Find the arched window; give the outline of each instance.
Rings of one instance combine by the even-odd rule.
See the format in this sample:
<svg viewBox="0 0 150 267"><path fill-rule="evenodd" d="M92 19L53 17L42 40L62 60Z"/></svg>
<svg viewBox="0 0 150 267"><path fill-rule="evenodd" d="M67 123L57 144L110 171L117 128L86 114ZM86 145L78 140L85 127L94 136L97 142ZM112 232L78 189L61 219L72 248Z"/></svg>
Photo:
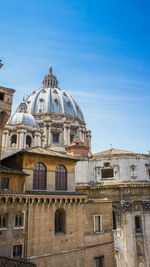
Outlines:
<svg viewBox="0 0 150 267"><path fill-rule="evenodd" d="M56 167L55 178L55 190L67 190L67 171L65 167L61 165L59 165Z"/></svg>
<svg viewBox="0 0 150 267"><path fill-rule="evenodd" d="M15 134L11 136L11 145L18 143L17 142L17 135Z"/></svg>
<svg viewBox="0 0 150 267"><path fill-rule="evenodd" d="M141 221L141 217L139 216L135 216L135 227L136 233L141 233L142 232Z"/></svg>
<svg viewBox="0 0 150 267"><path fill-rule="evenodd" d="M28 134L26 137L26 145L27 147L31 147L31 144L32 140L30 136Z"/></svg>
<svg viewBox="0 0 150 267"><path fill-rule="evenodd" d="M64 209L58 209L57 211L56 209L55 216L55 233L62 233L60 232L65 233L66 231L66 214Z"/></svg>
<svg viewBox="0 0 150 267"><path fill-rule="evenodd" d="M33 174L33 189L40 190L46 190L46 169L45 165L39 162L34 165Z"/></svg>

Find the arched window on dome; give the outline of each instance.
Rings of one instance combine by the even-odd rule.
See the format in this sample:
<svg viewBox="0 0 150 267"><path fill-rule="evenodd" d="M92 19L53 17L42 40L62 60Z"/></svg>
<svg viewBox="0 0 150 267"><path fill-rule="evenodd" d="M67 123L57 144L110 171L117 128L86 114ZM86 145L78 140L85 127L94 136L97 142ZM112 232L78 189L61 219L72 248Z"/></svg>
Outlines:
<svg viewBox="0 0 150 267"><path fill-rule="evenodd" d="M47 172L46 168L44 164L40 162L39 162L35 164L33 170L33 189L38 190L46 190L46 177Z"/></svg>
<svg viewBox="0 0 150 267"><path fill-rule="evenodd" d="M11 146L15 146L17 143L17 135L15 134L14 133L11 137Z"/></svg>
<svg viewBox="0 0 150 267"><path fill-rule="evenodd" d="M27 135L26 138L26 147L31 147L32 140L31 136Z"/></svg>
<svg viewBox="0 0 150 267"><path fill-rule="evenodd" d="M67 172L66 168L62 165L58 165L56 168L55 175L55 190L67 190Z"/></svg>
<svg viewBox="0 0 150 267"><path fill-rule="evenodd" d="M55 213L55 234L60 233L65 233L66 231L66 214L65 210L61 208L62 209L57 209Z"/></svg>

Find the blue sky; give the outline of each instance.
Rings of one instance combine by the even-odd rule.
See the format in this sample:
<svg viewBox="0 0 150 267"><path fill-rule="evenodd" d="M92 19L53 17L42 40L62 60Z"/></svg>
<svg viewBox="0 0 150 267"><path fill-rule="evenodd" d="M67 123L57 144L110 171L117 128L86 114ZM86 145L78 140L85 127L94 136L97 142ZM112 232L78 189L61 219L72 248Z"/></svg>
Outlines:
<svg viewBox="0 0 150 267"><path fill-rule="evenodd" d="M87 0L57 0L53 1L49 0L20 0L0 0L0 57L3 61L4 65L0 72L0 84L4 86L16 89L13 106L13 112L24 96L40 87L44 76L48 71L49 64L51 63L59 81L59 86L71 94L73 98L77 101L83 111L87 125L87 128L92 130L92 144L93 152L101 151L112 147L140 152L145 152L150 149L150 74L150 36L149 32L150 24L150 5L149 1L125 1L95 0L91 1Z"/></svg>

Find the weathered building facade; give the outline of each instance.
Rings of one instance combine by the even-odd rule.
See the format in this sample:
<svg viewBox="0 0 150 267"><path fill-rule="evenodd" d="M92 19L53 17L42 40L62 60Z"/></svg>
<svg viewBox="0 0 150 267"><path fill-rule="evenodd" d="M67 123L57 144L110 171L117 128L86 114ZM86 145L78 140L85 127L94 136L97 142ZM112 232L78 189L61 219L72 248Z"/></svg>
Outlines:
<svg viewBox="0 0 150 267"><path fill-rule="evenodd" d="M0 255L8 257L22 257L34 263L38 266L87 266L99 266L99 261L104 266L114 266L114 260L112 224L112 201L106 198L99 200L89 198L86 194L75 191L75 163L77 159L68 155L42 148L32 148L12 155L2 160L4 168L13 166L23 174L28 173L22 191L9 186L0 192L0 213L5 219L5 225L1 225L2 238L0 244ZM9 175L9 185L12 185L11 180L12 179Z"/></svg>
<svg viewBox="0 0 150 267"><path fill-rule="evenodd" d="M41 88L33 92L24 99L4 129L5 124L8 118L8 113L5 113L5 109L10 110L8 95L1 99L1 131L3 128L3 158L0 170L0 256L11 257L15 259L22 258L33 262L38 266L55 266L68 267L72 266L107 267L149 267L150 263L150 233L149 229L150 211L150 155L112 149L91 155L91 131L87 131L82 111L74 100L64 91L59 88L57 79L50 68L48 74L44 78Z"/></svg>
<svg viewBox="0 0 150 267"><path fill-rule="evenodd" d="M150 165L150 158L149 154L140 154L127 151L123 151L116 149L111 149L109 150L94 154L90 159L85 159L77 162L76 169L76 177L77 185L76 187L79 192L83 192L94 198L99 199L106 197L112 200L113 206L113 212L112 217L113 221L114 247L116 262L116 267L132 267L141 266L148 267L150 264L150 257L149 253L150 245L150 233L149 229L150 213L150 179L149 175Z"/></svg>

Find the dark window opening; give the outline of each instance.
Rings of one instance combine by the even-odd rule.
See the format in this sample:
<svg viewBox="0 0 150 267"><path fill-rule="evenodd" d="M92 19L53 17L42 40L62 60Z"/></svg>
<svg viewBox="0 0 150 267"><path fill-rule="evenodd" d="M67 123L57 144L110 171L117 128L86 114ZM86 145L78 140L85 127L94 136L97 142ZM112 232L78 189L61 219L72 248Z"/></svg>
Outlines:
<svg viewBox="0 0 150 267"><path fill-rule="evenodd" d="M59 165L56 167L55 178L55 190L67 190L67 171L65 167L61 165Z"/></svg>
<svg viewBox="0 0 150 267"><path fill-rule="evenodd" d="M39 163L39 162L35 164L33 171L33 189L40 190L46 190L46 175L47 171L45 165L41 163Z"/></svg>
<svg viewBox="0 0 150 267"><path fill-rule="evenodd" d="M20 212L21 213L16 214L15 221L15 227L23 227L24 214Z"/></svg>
<svg viewBox="0 0 150 267"><path fill-rule="evenodd" d="M95 266L96 267L104 267L104 256L99 256L101 257L96 257L94 258Z"/></svg>
<svg viewBox="0 0 150 267"><path fill-rule="evenodd" d="M43 98L40 98L39 101L41 102L45 102Z"/></svg>
<svg viewBox="0 0 150 267"><path fill-rule="evenodd" d="M136 233L141 233L142 232L141 225L141 217L140 216L136 216L135 219L135 227Z"/></svg>
<svg viewBox="0 0 150 267"><path fill-rule="evenodd" d="M62 209L58 210L56 210L55 215L55 233L65 233L66 229L65 230L66 222L66 214L64 210Z"/></svg>
<svg viewBox="0 0 150 267"><path fill-rule="evenodd" d="M113 230L116 230L117 229L116 216L115 212L113 210Z"/></svg>
<svg viewBox="0 0 150 267"><path fill-rule="evenodd" d="M16 245L14 246L13 247L13 258L22 258L22 245Z"/></svg>
<svg viewBox="0 0 150 267"><path fill-rule="evenodd" d="M0 215L0 228L7 228L8 218L8 214L4 214Z"/></svg>
<svg viewBox="0 0 150 267"><path fill-rule="evenodd" d="M5 177L2 177L1 180L1 190L8 189L9 187L9 178Z"/></svg>
<svg viewBox="0 0 150 267"><path fill-rule="evenodd" d="M53 143L59 143L59 134L55 133L53 135Z"/></svg>
<svg viewBox="0 0 150 267"><path fill-rule="evenodd" d="M74 140L74 135L70 135L70 142L71 144Z"/></svg>
<svg viewBox="0 0 150 267"><path fill-rule="evenodd" d="M27 147L31 147L32 138L31 140L31 138L28 134L26 137L26 143Z"/></svg>
<svg viewBox="0 0 150 267"><path fill-rule="evenodd" d="M14 144L18 143L17 142L17 135L12 135L11 138L11 145Z"/></svg>
<svg viewBox="0 0 150 267"><path fill-rule="evenodd" d="M150 179L150 168L148 171L149 177Z"/></svg>
<svg viewBox="0 0 150 267"><path fill-rule="evenodd" d="M4 99L4 93L0 92L0 100L3 101Z"/></svg>
<svg viewBox="0 0 150 267"><path fill-rule="evenodd" d="M114 174L113 169L102 169L101 172L101 178L113 178L114 176Z"/></svg>

